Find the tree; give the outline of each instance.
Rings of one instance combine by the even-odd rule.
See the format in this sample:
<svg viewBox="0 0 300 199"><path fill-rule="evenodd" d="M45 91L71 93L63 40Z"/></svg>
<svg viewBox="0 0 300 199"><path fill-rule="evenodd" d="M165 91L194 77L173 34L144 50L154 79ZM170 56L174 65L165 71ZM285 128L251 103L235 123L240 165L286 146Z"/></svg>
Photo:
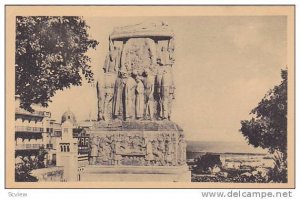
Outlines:
<svg viewBox="0 0 300 199"><path fill-rule="evenodd" d="M89 27L81 17L51 17L47 16L39 17L16 17L16 41L15 64L15 75L16 79L15 90L16 95L20 96L21 102L20 106L26 110L33 111L31 104L40 104L46 108L57 90L62 90L71 86L78 86L82 84L81 73L89 83L93 82L93 73L91 70L90 59L85 53L91 48L95 49L98 44L96 40L90 39L87 31Z"/></svg>
<svg viewBox="0 0 300 199"><path fill-rule="evenodd" d="M245 120L241 121L241 127L240 131L245 137L249 144L253 145L255 147L261 147L265 149L268 149L270 153L275 154L273 153L280 154L280 159L278 155L274 157L275 165L280 165L285 168L279 168L281 175L285 172L286 168L287 151L287 70L282 70L281 73L282 80L280 84L269 91L253 110L249 113L253 116L250 120ZM285 179L280 180L285 182Z"/></svg>
<svg viewBox="0 0 300 199"><path fill-rule="evenodd" d="M40 148L37 155L32 158L31 155L28 155L24 157L20 157L22 161L22 163L20 163L16 164L15 169L15 181L18 182L35 182L39 180L35 177L31 175L31 171L35 169L45 168L44 159L45 161L45 156L47 153L47 152L44 148Z"/></svg>
<svg viewBox="0 0 300 199"><path fill-rule="evenodd" d="M282 80L280 85L276 86L265 95L263 99L259 102L258 106L251 111L250 114L254 115L251 120L244 120L240 122L242 126L240 130L246 138L250 144L256 147L260 146L260 147L269 149L270 153L274 153L275 151L279 151L286 154L287 146L287 70L282 70L281 73Z"/></svg>
<svg viewBox="0 0 300 199"><path fill-rule="evenodd" d="M199 157L195 160L196 164L195 171L198 173L209 172L210 170L216 166L221 167L222 165L222 163L220 159L220 155L210 154L208 153L204 155L200 157Z"/></svg>

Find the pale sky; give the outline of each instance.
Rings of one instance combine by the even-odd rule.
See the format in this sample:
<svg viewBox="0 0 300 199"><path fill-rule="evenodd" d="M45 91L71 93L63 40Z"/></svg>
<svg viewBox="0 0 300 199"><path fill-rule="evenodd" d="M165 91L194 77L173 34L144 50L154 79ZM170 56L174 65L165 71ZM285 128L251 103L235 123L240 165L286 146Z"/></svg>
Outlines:
<svg viewBox="0 0 300 199"><path fill-rule="evenodd" d="M102 67L108 48L108 37L114 27L139 23L145 21L153 21L162 20L168 23L175 32L175 64L173 70L176 87L176 98L174 102L172 120L177 123L183 128L188 140L223 141L245 142L244 138L239 131L241 120L249 118L249 113L273 86L280 83L280 70L286 67L287 45L286 18L282 16L232 17L227 16L209 17L198 17L101 17L85 18L90 27L90 33L92 37L100 42L98 48L87 53L92 57L92 65L96 80L103 81ZM74 112L78 120L88 119L90 113L95 120L97 116L97 104L96 89L85 82L82 87L75 87L57 93L49 107L53 117L59 121L63 112L69 108Z"/></svg>

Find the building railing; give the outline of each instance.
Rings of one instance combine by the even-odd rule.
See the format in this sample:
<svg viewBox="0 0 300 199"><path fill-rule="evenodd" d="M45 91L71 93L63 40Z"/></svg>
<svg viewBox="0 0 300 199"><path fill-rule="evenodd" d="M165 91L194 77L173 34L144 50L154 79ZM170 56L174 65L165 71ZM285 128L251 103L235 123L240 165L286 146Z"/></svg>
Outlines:
<svg viewBox="0 0 300 199"><path fill-rule="evenodd" d="M39 127L35 127L21 126L15 126L15 131L18 132L37 132L39 133L44 132L44 128Z"/></svg>
<svg viewBox="0 0 300 199"><path fill-rule="evenodd" d="M17 144L15 147L16 150L20 150L33 149L39 149L44 147L44 144Z"/></svg>
<svg viewBox="0 0 300 199"><path fill-rule="evenodd" d="M32 113L21 108L16 108L15 111L16 114L20 114L31 115L36 116L47 117L45 116L50 117L50 112L42 111L36 111L32 112Z"/></svg>

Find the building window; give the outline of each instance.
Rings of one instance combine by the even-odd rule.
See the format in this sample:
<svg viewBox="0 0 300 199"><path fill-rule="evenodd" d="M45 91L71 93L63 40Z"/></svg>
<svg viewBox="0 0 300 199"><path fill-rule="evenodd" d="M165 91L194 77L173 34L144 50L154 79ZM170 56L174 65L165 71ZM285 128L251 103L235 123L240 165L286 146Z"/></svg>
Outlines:
<svg viewBox="0 0 300 199"><path fill-rule="evenodd" d="M68 144L67 147L67 152L70 152L70 148Z"/></svg>
<svg viewBox="0 0 300 199"><path fill-rule="evenodd" d="M63 146L61 144L60 148L61 146L61 152L63 152Z"/></svg>

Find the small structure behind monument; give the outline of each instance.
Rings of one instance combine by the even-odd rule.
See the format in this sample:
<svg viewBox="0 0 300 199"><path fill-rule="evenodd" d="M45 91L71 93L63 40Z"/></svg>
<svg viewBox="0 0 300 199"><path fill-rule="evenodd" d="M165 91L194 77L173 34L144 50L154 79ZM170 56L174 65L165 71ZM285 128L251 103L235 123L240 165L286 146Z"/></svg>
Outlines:
<svg viewBox="0 0 300 199"><path fill-rule="evenodd" d="M63 166L64 174L64 180L67 181L77 181L78 171L78 146L77 139L73 138L73 129L76 122L76 120L74 114L70 111L68 111L63 114L62 119L62 124L61 126L62 130L62 134L61 138L57 143L56 166Z"/></svg>
<svg viewBox="0 0 300 199"><path fill-rule="evenodd" d="M117 28L111 34L109 40L109 52L106 58L103 68L105 75L105 82L103 86L97 83L98 103L98 121L93 128L89 128L90 142L89 164L81 176L81 181L191 181L191 174L186 164L186 144L183 131L177 124L171 121L172 109L172 102L175 97L175 86L173 80L174 46L174 33L165 22L152 22Z"/></svg>

